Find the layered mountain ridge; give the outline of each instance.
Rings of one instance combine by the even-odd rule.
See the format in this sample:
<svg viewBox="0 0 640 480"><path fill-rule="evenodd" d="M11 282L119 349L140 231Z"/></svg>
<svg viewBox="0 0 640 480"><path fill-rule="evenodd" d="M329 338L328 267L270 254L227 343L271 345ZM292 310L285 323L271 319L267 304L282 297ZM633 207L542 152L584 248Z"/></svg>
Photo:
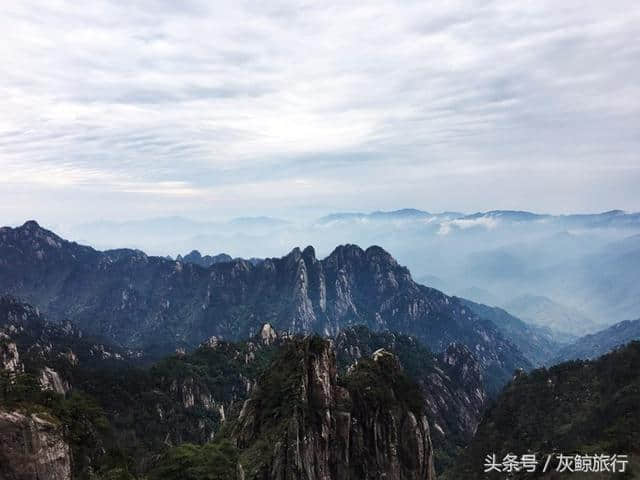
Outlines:
<svg viewBox="0 0 640 480"><path fill-rule="evenodd" d="M414 282L408 270L398 264L388 252L375 245L364 250L354 245L339 246L326 259L316 259L314 248L294 249L286 257L266 259L257 266L240 259L207 267L149 256L140 251L123 249L102 252L64 240L30 220L21 227L0 229L0 291L17 295L38 306L53 320L69 319L88 332L100 335L129 348L160 346L170 352L177 346L192 347L212 336L231 340L249 338L268 322L277 330L293 333L317 332L332 337L346 326L363 324L374 330L389 330L413 335L435 351L444 351L452 341L467 345L475 354L495 389L511 375L515 368L531 368L530 362L491 322L480 318L454 298Z"/></svg>
<svg viewBox="0 0 640 480"><path fill-rule="evenodd" d="M551 364L558 363L569 360L578 359L586 360L598 357L633 340L640 340L640 319L634 321L629 320L618 323L600 331L581 337L574 342L565 346L557 352L555 356L549 363Z"/></svg>

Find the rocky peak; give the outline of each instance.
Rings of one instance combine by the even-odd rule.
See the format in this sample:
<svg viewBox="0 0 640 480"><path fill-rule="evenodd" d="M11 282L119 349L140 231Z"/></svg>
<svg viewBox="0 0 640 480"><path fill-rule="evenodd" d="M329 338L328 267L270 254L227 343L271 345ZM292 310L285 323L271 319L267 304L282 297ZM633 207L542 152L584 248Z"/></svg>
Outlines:
<svg viewBox="0 0 640 480"><path fill-rule="evenodd" d="M386 264L390 266L398 266L397 262L389 252L378 246L369 246L365 252L365 255L368 261L373 262Z"/></svg>
<svg viewBox="0 0 640 480"><path fill-rule="evenodd" d="M260 333L260 338L263 345L270 345L274 343L278 338L278 336L275 330L268 322L262 326Z"/></svg>
<svg viewBox="0 0 640 480"><path fill-rule="evenodd" d="M184 260L189 259L190 261L194 261L194 263L197 263L200 259L201 261L202 257L201 253L197 250L192 250L189 254L185 255Z"/></svg>
<svg viewBox="0 0 640 480"><path fill-rule="evenodd" d="M183 263L188 263L198 265L205 268L209 268L211 265L219 263L227 263L233 261L233 259L230 255L223 253L211 256L212 255L203 255L197 250L192 250L191 252L183 256L179 254L175 259Z"/></svg>
<svg viewBox="0 0 640 480"><path fill-rule="evenodd" d="M242 452L240 463L246 479L279 478L314 480L332 480L351 478L385 478L389 480L430 480L434 478L433 457L427 420L419 408L415 411L401 400L394 379L404 378L400 372L389 375L384 367L358 366L352 375L342 381L338 378L335 352L330 342L316 337L290 341L260 379L250 398L245 402L233 435ZM390 353L379 352L379 362L369 361L373 365L383 362Z"/></svg>
<svg viewBox="0 0 640 480"><path fill-rule="evenodd" d="M299 262L302 257L302 253L299 247L295 247L284 257L286 262L291 262L295 263Z"/></svg>
<svg viewBox="0 0 640 480"><path fill-rule="evenodd" d="M42 227L34 220L29 220L20 227L17 227L14 231L17 235L26 238L30 238L36 240L44 240L50 247L60 248L65 241L54 233Z"/></svg>
<svg viewBox="0 0 640 480"><path fill-rule="evenodd" d="M24 371L24 367L20 360L20 358L16 343L8 341L10 339L7 335L0 333L0 367L7 371L10 375L22 373Z"/></svg>
<svg viewBox="0 0 640 480"><path fill-rule="evenodd" d="M350 262L359 261L364 257L365 253L358 245L350 244L338 245L329 256L324 260L330 264L334 264L337 266L343 265Z"/></svg>
<svg viewBox="0 0 640 480"><path fill-rule="evenodd" d="M384 368L388 368L391 370L395 370L399 371L403 369L402 368L399 360L395 355L384 348L381 348L373 352L372 357L373 361L382 364Z"/></svg>
<svg viewBox="0 0 640 480"><path fill-rule="evenodd" d="M362 326L344 328L337 336L335 341L340 371L345 371L349 374L354 373L358 365L369 358L390 372L399 372L400 363L405 373L420 385L423 401L429 417L431 438L439 461L436 468L442 471L453 454L459 449L464 447L473 435L485 409L487 402L487 396L482 380L481 367L472 352L463 344L457 343L450 346L441 354L433 353L426 348L414 337L390 332L376 332Z"/></svg>
<svg viewBox="0 0 640 480"><path fill-rule="evenodd" d="M315 255L315 250L312 245L311 247L310 245L303 250L302 255L305 260L306 263L311 264L317 262L316 253Z"/></svg>
<svg viewBox="0 0 640 480"><path fill-rule="evenodd" d="M28 220L20 227L19 227L23 232L28 234L31 233L36 233L43 229L40 226L37 221L33 220Z"/></svg>
<svg viewBox="0 0 640 480"><path fill-rule="evenodd" d="M36 220L28 220L23 224L22 228L26 229L31 228L36 228L34 229L40 228L40 226Z"/></svg>
<svg viewBox="0 0 640 480"><path fill-rule="evenodd" d="M211 336L201 344L202 347L211 348L209 349L214 349L219 345L220 341L218 337L216 336Z"/></svg>

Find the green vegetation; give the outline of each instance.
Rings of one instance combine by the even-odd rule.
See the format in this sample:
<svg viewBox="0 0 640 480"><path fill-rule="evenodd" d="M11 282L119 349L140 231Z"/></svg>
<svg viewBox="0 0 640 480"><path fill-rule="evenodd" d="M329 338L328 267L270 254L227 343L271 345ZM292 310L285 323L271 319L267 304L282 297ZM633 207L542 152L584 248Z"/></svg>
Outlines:
<svg viewBox="0 0 640 480"><path fill-rule="evenodd" d="M0 374L0 404L2 408L38 414L61 426L72 451L74 478L85 480L200 480L237 479L239 463L243 466L247 478L256 478L273 460L275 444L288 441L291 428L316 429L322 420L315 395L303 395L302 387L313 363L327 360L335 367L326 339L313 337L288 341L279 347L242 343L220 343L214 348L201 348L188 355L173 355L146 369L125 365L102 368L63 365L56 360L50 364L75 386L67 396L41 390L36 371L41 366L24 355L26 374ZM507 453L607 453L638 454L640 442L640 341L635 343L592 362L572 362L517 375L488 412L471 446L458 457L459 447L453 444L435 450L435 463L452 466L443 478L481 478L485 454L494 452L499 458ZM341 367L337 383L349 392L333 408L349 411L354 418L365 419L372 411L403 415L410 411L417 417L425 413L424 390L414 381L437 367L431 353L406 336L380 338L360 332L362 357L355 366L346 370L347 357L337 359ZM256 395L252 395L242 425L235 419L247 396L246 381L257 381ZM368 358L372 348L391 345L405 370L395 356L381 351L375 360ZM216 405L224 404L229 420L223 426Z"/></svg>
<svg viewBox="0 0 640 480"><path fill-rule="evenodd" d="M107 367L97 368L93 365L72 367L66 360L55 358L45 363L64 375L75 388L66 396L42 390L36 374L43 365L41 358L22 357L27 373L16 376L0 371L0 407L42 415L63 426L64 435L72 450L74 478L96 480L132 480L150 472L165 471L172 460L192 461L194 465L188 478L229 478L221 460L226 457L235 468L237 454L230 450L228 444L208 444L214 434L220 430L221 420L217 405L224 404L225 408L240 407L246 395L245 379L254 379L268 364L276 348L248 343L219 343L215 349L203 347L188 355L175 355L164 359L149 368L136 367L126 363L107 363ZM200 453L189 460L178 450L181 445L190 445ZM201 470L195 467L205 455L218 459L211 465L204 463ZM160 466L154 469L158 459L162 459ZM186 401L193 397L193 406ZM228 411L231 417L238 412Z"/></svg>
<svg viewBox="0 0 640 480"><path fill-rule="evenodd" d="M446 478L485 478L482 473L483 459L488 453L494 453L500 458L509 453L535 453L544 455L556 452L568 454L619 454L640 455L640 342L632 342L627 346L593 361L574 361L561 364L548 369L539 369L527 374L519 374L512 383L507 386L494 405L488 412L471 445Z"/></svg>
<svg viewBox="0 0 640 480"><path fill-rule="evenodd" d="M78 390L66 396L46 390L41 390L37 378L29 374L21 374L12 377L10 381L4 382L0 397L0 404L3 408L20 411L29 414L36 412L39 416L63 427L63 434L73 453L74 462L73 466L76 477L83 479L89 465L85 460L90 458L99 459L98 464L102 466L101 452L112 436L112 430L103 410L95 399Z"/></svg>
<svg viewBox="0 0 640 480"><path fill-rule="evenodd" d="M246 478L258 478L265 466L269 465L276 442L281 441L286 435L289 420L295 415L300 414L306 418L310 417L309 405L305 404L302 393L302 386L305 360L311 355L319 354L327 341L317 337L302 339L296 339L283 345L275 355L272 361L257 378L257 394L252 396L247 414L250 419L249 424L245 425L250 441L243 440L238 443L241 448L240 461L246 473Z"/></svg>
<svg viewBox="0 0 640 480"><path fill-rule="evenodd" d="M424 412L424 398L418 385L401 371L393 355L382 355L378 360L368 359L361 359L352 371L340 381L348 390L355 406L361 410L370 409L390 410L399 406L412 412L417 416L421 416Z"/></svg>
<svg viewBox="0 0 640 480"><path fill-rule="evenodd" d="M238 458L237 449L227 440L212 442L201 446L190 444L184 444L168 450L159 463L149 474L149 480L235 480Z"/></svg>

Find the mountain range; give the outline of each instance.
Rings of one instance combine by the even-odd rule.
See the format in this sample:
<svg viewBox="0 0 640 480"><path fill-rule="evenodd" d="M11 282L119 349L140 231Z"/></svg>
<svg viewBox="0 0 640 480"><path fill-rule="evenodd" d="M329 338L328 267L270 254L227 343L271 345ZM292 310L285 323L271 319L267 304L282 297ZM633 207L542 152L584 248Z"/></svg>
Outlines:
<svg viewBox="0 0 640 480"><path fill-rule="evenodd" d="M382 248L374 246L364 250L354 245L338 246L326 259L318 260L313 248L295 249L283 258L269 258L256 265L241 259L212 265L208 267L145 255L142 251L121 249L102 252L64 240L30 220L21 227L0 229L0 290L20 297L42 309L54 322L67 318L89 333L101 336L127 348L157 348L169 352L178 347L192 347L213 336L230 340L247 339L268 322L278 330L293 333L320 333L331 337L349 325L365 325L374 330L388 330L413 335L434 351L444 351L451 342L463 343L473 351L491 380L489 389L495 391L518 368L531 368L531 363L501 332L493 323L478 316L456 299L414 282L408 270L400 265Z"/></svg>

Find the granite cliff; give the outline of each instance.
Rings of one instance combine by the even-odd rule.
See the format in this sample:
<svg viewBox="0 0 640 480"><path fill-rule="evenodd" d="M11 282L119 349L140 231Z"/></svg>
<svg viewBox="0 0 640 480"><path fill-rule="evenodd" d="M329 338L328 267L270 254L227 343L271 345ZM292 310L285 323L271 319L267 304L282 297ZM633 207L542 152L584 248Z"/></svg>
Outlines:
<svg viewBox="0 0 640 480"><path fill-rule="evenodd" d="M434 478L433 453L426 414L418 386L405 377L396 356L385 350L377 350L370 359L362 359L343 378L339 378L335 355L328 341L316 337L290 343L258 381L256 388L244 405L232 434L241 452L240 463L244 479L294 479L315 480L354 479L429 480ZM272 401L276 392L283 392L287 400Z"/></svg>

